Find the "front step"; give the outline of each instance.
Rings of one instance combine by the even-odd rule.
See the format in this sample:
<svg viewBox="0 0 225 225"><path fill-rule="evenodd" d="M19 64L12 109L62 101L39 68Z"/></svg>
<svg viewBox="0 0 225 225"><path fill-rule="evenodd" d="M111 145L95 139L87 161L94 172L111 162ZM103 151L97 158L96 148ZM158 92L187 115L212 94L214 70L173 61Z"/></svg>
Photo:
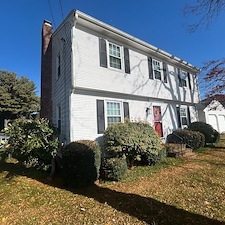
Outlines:
<svg viewBox="0 0 225 225"><path fill-rule="evenodd" d="M178 149L170 151L168 154L169 157L175 157L173 158L182 157L184 155L192 153L192 149L190 148L185 148L181 149Z"/></svg>
<svg viewBox="0 0 225 225"><path fill-rule="evenodd" d="M187 148L186 145L180 144L168 143L164 144L169 148L168 157L181 158L189 158L196 157L196 154L192 152L192 149L191 148Z"/></svg>
<svg viewBox="0 0 225 225"><path fill-rule="evenodd" d="M185 154L181 156L180 157L180 158L187 159L191 158L195 158L197 155L197 154L192 152L190 153Z"/></svg>

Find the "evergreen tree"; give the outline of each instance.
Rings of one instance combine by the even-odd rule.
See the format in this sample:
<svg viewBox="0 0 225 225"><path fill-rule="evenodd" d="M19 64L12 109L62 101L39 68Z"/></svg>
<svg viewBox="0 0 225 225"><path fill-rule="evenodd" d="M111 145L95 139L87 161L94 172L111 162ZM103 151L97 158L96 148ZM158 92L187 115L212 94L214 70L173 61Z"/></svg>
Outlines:
<svg viewBox="0 0 225 225"><path fill-rule="evenodd" d="M4 70L0 70L0 118L9 119L13 119L23 117L27 118L31 118L34 113L39 111L39 98L36 94L36 87L33 81L31 81L27 78L23 76L20 78L18 78L16 73L10 72Z"/></svg>

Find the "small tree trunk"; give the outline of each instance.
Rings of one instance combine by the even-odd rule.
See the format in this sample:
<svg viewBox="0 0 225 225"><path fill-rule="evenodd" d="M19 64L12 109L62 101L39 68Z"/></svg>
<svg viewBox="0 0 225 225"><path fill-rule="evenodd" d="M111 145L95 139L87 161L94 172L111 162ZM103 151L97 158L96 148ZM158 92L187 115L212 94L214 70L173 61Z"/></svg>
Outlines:
<svg viewBox="0 0 225 225"><path fill-rule="evenodd" d="M56 162L55 158L52 158L51 161L51 170L50 174L48 178L49 179L51 180L55 175L56 169Z"/></svg>

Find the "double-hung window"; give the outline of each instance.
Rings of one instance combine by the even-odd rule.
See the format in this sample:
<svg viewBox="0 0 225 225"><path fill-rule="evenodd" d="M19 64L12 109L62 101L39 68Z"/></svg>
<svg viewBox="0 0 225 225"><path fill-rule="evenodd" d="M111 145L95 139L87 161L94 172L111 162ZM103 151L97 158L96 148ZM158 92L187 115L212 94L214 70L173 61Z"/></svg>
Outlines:
<svg viewBox="0 0 225 225"><path fill-rule="evenodd" d="M187 109L185 108L180 108L180 115L181 123L182 127L188 125L187 114Z"/></svg>
<svg viewBox="0 0 225 225"><path fill-rule="evenodd" d="M187 76L187 72L182 70L181 71L181 80L182 86L185 86L186 88L187 84L186 80Z"/></svg>
<svg viewBox="0 0 225 225"><path fill-rule="evenodd" d="M61 106L59 106L61 105L57 106L57 125L59 133L61 133Z"/></svg>
<svg viewBox="0 0 225 225"><path fill-rule="evenodd" d="M164 82L165 83L167 83L168 71L168 65L164 62L160 61L149 56L148 59L149 78L149 79L156 80L160 80Z"/></svg>
<svg viewBox="0 0 225 225"><path fill-rule="evenodd" d="M122 122L121 105L121 103L120 102L108 101L106 103L106 108L107 126L109 126L119 122Z"/></svg>
<svg viewBox="0 0 225 225"><path fill-rule="evenodd" d="M191 122L190 107L188 106L179 106L175 107L177 108L177 116L178 128L179 128L183 129L187 127Z"/></svg>
<svg viewBox="0 0 225 225"><path fill-rule="evenodd" d="M179 85L181 87L187 87L187 81L188 73L186 71L182 70L179 68L177 70ZM190 76L189 77L190 79Z"/></svg>
<svg viewBox="0 0 225 225"><path fill-rule="evenodd" d="M161 72L162 64L161 66L162 62L155 59L152 59L152 65L154 77L156 79L161 80Z"/></svg>
<svg viewBox="0 0 225 225"><path fill-rule="evenodd" d="M122 72L126 72L124 73L129 74L131 73L130 64L130 60L129 51L128 47L119 45L109 41L105 39L100 37L99 40L99 53L100 65L101 67L110 68L117 69L115 70L119 70Z"/></svg>
<svg viewBox="0 0 225 225"><path fill-rule="evenodd" d="M60 51L57 56L56 62L57 72L57 78L59 78L61 74L61 58Z"/></svg>
<svg viewBox="0 0 225 225"><path fill-rule="evenodd" d="M108 45L109 61L109 65L111 68L122 69L122 63L121 50L121 46L119 46L115 44L109 42Z"/></svg>
<svg viewBox="0 0 225 225"><path fill-rule="evenodd" d="M104 132L105 128L114 124L121 122L123 122L125 118L129 119L130 118L129 107L129 103L127 102L123 102L111 100L99 100L98 98L96 103L97 109L97 130L98 134L102 134Z"/></svg>

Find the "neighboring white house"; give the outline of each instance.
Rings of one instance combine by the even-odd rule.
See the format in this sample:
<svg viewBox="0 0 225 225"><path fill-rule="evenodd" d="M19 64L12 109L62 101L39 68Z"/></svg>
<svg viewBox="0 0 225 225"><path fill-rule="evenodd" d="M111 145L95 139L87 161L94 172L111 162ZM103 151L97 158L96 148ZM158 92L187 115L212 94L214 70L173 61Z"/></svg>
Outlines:
<svg viewBox="0 0 225 225"><path fill-rule="evenodd" d="M48 99L41 104L52 109L52 121L60 130L62 139L68 143L75 140L84 139L98 140L108 126L118 122L123 122L126 117L133 121L147 121L156 129L160 136L166 138L173 130L186 127L189 123L198 120L196 105L199 101L199 94L196 76L198 69L185 61L98 20L77 10L73 10L56 30L52 33L50 42L45 42L46 35L43 35L43 44L42 48L46 48L46 43L50 43L51 58L44 61L41 65L51 65L51 68L42 67L42 88L48 87L45 81L46 76L50 77L52 83L49 88L52 99ZM44 21L43 26L43 34L45 34L45 29L51 27L51 23ZM45 69L52 72L46 75Z"/></svg>
<svg viewBox="0 0 225 225"><path fill-rule="evenodd" d="M205 122L209 124L220 133L225 132L225 109L223 105L217 100L213 100L209 101L204 101L199 103L198 108L197 106L199 116L199 120Z"/></svg>

